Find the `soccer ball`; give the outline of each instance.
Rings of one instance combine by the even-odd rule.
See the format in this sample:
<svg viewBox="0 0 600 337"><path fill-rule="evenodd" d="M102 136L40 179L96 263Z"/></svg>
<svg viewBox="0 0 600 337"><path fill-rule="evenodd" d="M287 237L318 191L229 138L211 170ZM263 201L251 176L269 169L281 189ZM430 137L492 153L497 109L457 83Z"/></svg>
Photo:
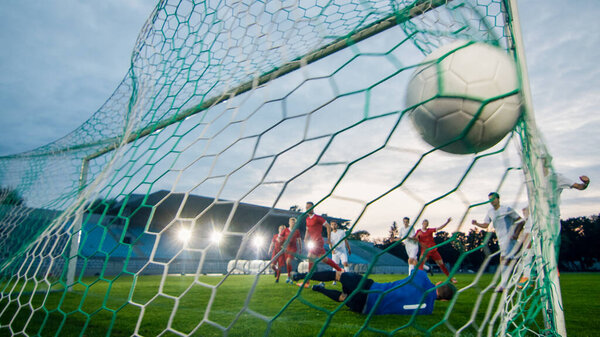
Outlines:
<svg viewBox="0 0 600 337"><path fill-rule="evenodd" d="M483 43L460 40L441 47L430 54L415 72L408 85L406 103L411 109L409 113L415 127L423 139L432 146L447 152L458 154L476 153L488 149L504 138L514 127L521 113L521 104L520 87L515 63L506 52L496 47Z"/></svg>

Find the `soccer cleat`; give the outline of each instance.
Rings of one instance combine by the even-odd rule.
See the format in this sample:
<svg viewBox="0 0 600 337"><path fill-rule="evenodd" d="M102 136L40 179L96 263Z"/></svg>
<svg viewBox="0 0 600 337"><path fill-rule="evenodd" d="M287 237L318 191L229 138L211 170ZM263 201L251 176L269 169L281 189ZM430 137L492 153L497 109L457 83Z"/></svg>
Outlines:
<svg viewBox="0 0 600 337"><path fill-rule="evenodd" d="M275 283L279 283L279 279L277 279L279 278L275 279Z"/></svg>
<svg viewBox="0 0 600 337"><path fill-rule="evenodd" d="M452 277L451 280L452 283L456 284L457 282L456 278Z"/></svg>
<svg viewBox="0 0 600 337"><path fill-rule="evenodd" d="M319 284L313 286L312 289L314 291L321 291L325 289L325 285L323 283L319 283Z"/></svg>
<svg viewBox="0 0 600 337"><path fill-rule="evenodd" d="M303 285L303 282L298 282L296 285L299 287L309 288L310 286L310 284L308 282Z"/></svg>
<svg viewBox="0 0 600 337"><path fill-rule="evenodd" d="M285 282L287 284L292 283L292 280L289 278L287 278Z"/></svg>
<svg viewBox="0 0 600 337"><path fill-rule="evenodd" d="M521 277L517 285L519 289L522 289L527 283L529 279L526 277Z"/></svg>
<svg viewBox="0 0 600 337"><path fill-rule="evenodd" d="M337 283L338 282L334 281L333 280L332 285L336 285Z"/></svg>

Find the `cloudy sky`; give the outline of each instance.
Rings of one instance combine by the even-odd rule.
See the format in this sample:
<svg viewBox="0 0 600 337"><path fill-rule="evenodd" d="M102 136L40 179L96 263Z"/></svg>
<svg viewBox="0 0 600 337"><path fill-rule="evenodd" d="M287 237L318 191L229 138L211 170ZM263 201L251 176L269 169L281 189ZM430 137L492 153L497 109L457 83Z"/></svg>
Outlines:
<svg viewBox="0 0 600 337"><path fill-rule="evenodd" d="M83 1L49 1L41 2L25 0L0 2L0 40L4 48L0 53L0 156L31 150L62 137L86 121L108 98L123 78L130 65L130 56L139 31L154 8L154 2L141 0L123 1L111 0L99 2ZM585 173L591 177L592 183L586 192L564 191L562 216L573 216L597 214L600 197L600 157L599 142L600 115L597 108L600 104L600 68L597 63L600 58L600 24L597 18L600 13L600 3L595 0L581 0L574 6L565 1L551 0L521 1L519 7L537 126L542 132L558 170L573 178Z"/></svg>

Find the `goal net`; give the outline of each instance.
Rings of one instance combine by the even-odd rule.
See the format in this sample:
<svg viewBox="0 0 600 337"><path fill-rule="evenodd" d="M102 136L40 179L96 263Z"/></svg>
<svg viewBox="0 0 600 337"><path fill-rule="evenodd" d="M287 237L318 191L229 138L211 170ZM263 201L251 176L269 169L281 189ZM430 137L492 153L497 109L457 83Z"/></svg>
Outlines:
<svg viewBox="0 0 600 337"><path fill-rule="evenodd" d="M61 139L34 150L0 158L0 331L8 335L345 335L349 334L532 335L564 334L564 323L556 265L559 234L558 199L549 156L536 128L531 106L516 8L509 0L327 1L192 1L162 0L146 22L133 49L130 70L112 95L83 125ZM415 229L427 218L434 227L453 217L438 248L459 252L450 264L450 276L434 276L445 284L457 277L457 295L449 302L436 304L434 314L424 317L416 314L383 320L372 313L349 316L342 302L326 306L308 289L272 283L266 248L278 227L294 217L304 239L305 201L313 201L317 213L348 224L346 238L362 230L376 237L386 236L391 223L408 216ZM424 143L410 121L406 97L408 81L426 56L439 47L459 39L487 43L505 50L518 65L524 111L514 130L492 148L474 154L452 155ZM482 221L489 207L487 194L498 191L503 204L518 210L529 207L532 235L511 265L505 292L494 292L502 277L497 240L492 231L481 231L479 242L467 242L472 219ZM364 244L353 269L379 281L388 254L404 242L406 237L379 250ZM297 252L297 262L307 259L305 250Z"/></svg>

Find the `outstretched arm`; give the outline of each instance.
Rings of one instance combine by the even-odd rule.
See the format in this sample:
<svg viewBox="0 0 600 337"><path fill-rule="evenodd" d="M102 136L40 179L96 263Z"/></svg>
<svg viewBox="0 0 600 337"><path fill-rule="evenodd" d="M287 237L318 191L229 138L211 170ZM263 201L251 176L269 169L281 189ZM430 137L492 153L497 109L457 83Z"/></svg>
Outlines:
<svg viewBox="0 0 600 337"><path fill-rule="evenodd" d="M575 183L570 187L580 190L585 190L588 186L590 182L590 178L584 175L583 175L578 178L583 182L581 183Z"/></svg>
<svg viewBox="0 0 600 337"><path fill-rule="evenodd" d="M487 229L489 227L489 223L485 222L484 223L480 223L475 220L472 220L472 224L481 228Z"/></svg>
<svg viewBox="0 0 600 337"><path fill-rule="evenodd" d="M417 236L412 236L414 237L408 236L405 238L402 236L399 237L395 237L390 240L392 242L394 242L401 241L403 238L405 242L407 240L418 241Z"/></svg>
<svg viewBox="0 0 600 337"><path fill-rule="evenodd" d="M350 246L347 240L348 239L344 239L345 244L348 252L348 255L351 255L351 251Z"/></svg>
<svg viewBox="0 0 600 337"><path fill-rule="evenodd" d="M451 217L449 218L448 218L446 222L442 225L437 228L437 230L441 230L449 224L452 219Z"/></svg>

